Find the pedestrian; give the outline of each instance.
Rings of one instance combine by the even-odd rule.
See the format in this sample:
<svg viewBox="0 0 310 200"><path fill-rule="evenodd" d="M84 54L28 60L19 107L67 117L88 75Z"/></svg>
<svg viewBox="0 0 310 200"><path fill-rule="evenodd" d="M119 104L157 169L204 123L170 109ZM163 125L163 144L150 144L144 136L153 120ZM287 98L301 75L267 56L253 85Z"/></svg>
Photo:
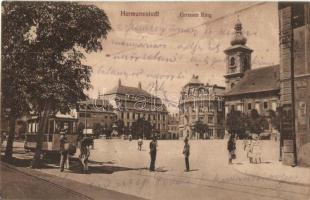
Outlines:
<svg viewBox="0 0 310 200"><path fill-rule="evenodd" d="M88 161L90 154L90 147L93 143L93 138L89 137L85 137L81 140L80 149L80 153L79 158L81 162L83 170L83 173L87 173L88 171L88 162L90 161Z"/></svg>
<svg viewBox="0 0 310 200"><path fill-rule="evenodd" d="M64 170L65 165L66 163L66 168L69 169L69 155L68 157L69 151L69 144L67 138L65 129L64 131L63 129L60 133L60 141L59 139L60 145L60 153L61 157L60 162L60 171L63 172Z"/></svg>
<svg viewBox="0 0 310 200"><path fill-rule="evenodd" d="M184 143L183 153L185 157L185 160L186 170L184 171L189 172L190 169L189 164L190 147L190 146L188 142L188 140L186 137L184 141L185 145Z"/></svg>
<svg viewBox="0 0 310 200"><path fill-rule="evenodd" d="M155 171L155 163L156 159L157 147L157 141L155 135L150 143L150 154L151 158L150 167L150 171Z"/></svg>
<svg viewBox="0 0 310 200"><path fill-rule="evenodd" d="M232 164L232 160L236 158L235 152L236 146L235 142L234 135L230 135L230 137L227 144L227 147L229 155L229 164Z"/></svg>
<svg viewBox="0 0 310 200"><path fill-rule="evenodd" d="M254 135L253 138L254 139L252 145L252 163L256 162L255 163L257 164L262 162L262 148L261 144L259 140L259 137L256 135Z"/></svg>
<svg viewBox="0 0 310 200"><path fill-rule="evenodd" d="M139 137L138 144L138 150L141 151L142 150L143 140L140 138Z"/></svg>
<svg viewBox="0 0 310 200"><path fill-rule="evenodd" d="M247 158L248 158L250 163L252 163L252 152L253 148L252 137L249 137L246 144L245 150L247 154Z"/></svg>

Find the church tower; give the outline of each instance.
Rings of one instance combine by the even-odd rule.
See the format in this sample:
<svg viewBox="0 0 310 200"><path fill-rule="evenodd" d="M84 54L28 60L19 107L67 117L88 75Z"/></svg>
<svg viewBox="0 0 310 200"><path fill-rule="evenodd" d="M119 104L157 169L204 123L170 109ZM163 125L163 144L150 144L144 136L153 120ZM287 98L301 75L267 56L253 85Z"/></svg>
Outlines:
<svg viewBox="0 0 310 200"><path fill-rule="evenodd" d="M242 25L238 18L234 28L236 30L235 31L234 35L231 41L231 46L223 52L226 54L226 73L224 76L226 80L226 87L227 91L230 91L239 81L243 76L245 72L246 71L251 69L251 54L253 50L246 46L247 38L243 35L242 30Z"/></svg>

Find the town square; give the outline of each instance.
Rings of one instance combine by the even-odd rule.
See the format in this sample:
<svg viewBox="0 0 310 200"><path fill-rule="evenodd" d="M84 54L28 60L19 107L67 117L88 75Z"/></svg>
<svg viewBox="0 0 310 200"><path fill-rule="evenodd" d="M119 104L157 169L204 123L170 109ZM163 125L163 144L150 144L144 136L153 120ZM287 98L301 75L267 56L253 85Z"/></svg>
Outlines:
<svg viewBox="0 0 310 200"><path fill-rule="evenodd" d="M310 196L310 40L310 4L306 2L117 2L15 2L5 1L1 4L2 19L1 110L1 126L0 199L181 199L235 199L254 200L259 199L308 200Z"/></svg>

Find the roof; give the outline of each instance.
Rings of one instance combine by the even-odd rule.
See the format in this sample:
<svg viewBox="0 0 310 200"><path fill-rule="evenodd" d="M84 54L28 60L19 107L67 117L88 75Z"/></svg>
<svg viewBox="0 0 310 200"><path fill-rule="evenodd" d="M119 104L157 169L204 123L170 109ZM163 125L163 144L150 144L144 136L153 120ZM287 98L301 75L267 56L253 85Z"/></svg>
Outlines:
<svg viewBox="0 0 310 200"><path fill-rule="evenodd" d="M271 66L263 67L246 71L244 76L230 91L226 92L225 96L240 95L240 94L255 93L268 91L279 90L280 88L280 71L279 65L275 65Z"/></svg>
<svg viewBox="0 0 310 200"><path fill-rule="evenodd" d="M130 95L141 96L149 97L153 97L153 95L152 95L146 91L142 89L134 87L125 86L121 85L118 86L109 91L105 93L105 95L114 94L121 94L126 95L126 94Z"/></svg>
<svg viewBox="0 0 310 200"><path fill-rule="evenodd" d="M247 45L243 45L237 44L239 45L235 45L228 47L230 48L225 49L224 52L226 52L230 51L234 49L239 49L240 48L245 49L252 52L253 50L246 46Z"/></svg>

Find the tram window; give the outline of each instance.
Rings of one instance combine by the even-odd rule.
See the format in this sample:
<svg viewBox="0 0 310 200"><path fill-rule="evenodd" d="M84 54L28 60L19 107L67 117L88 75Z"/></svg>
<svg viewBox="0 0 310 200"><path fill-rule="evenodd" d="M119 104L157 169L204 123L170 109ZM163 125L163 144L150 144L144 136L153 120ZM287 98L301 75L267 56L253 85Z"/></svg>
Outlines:
<svg viewBox="0 0 310 200"><path fill-rule="evenodd" d="M31 129L31 123L28 123L28 132L31 133L32 132Z"/></svg>
<svg viewBox="0 0 310 200"><path fill-rule="evenodd" d="M54 134L54 130L55 132L54 127L54 120L51 120L49 123L49 134Z"/></svg>

